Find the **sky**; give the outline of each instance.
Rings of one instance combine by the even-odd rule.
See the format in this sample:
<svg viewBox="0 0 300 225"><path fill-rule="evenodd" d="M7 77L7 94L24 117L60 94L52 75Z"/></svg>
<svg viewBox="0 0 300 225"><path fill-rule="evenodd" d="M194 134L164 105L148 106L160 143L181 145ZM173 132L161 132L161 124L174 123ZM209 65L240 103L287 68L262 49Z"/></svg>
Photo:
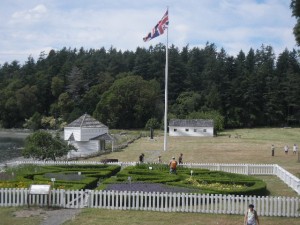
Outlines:
<svg viewBox="0 0 300 225"><path fill-rule="evenodd" d="M285 48L289 50L298 49L292 31L296 21L291 15L290 0L25 0L0 0L0 66L6 62L10 63L16 59L21 65L26 62L29 56L37 60L41 52L48 54L51 49L60 50L65 47L70 48L99 49L103 47L108 50L110 46L123 51L128 50L135 51L137 47L147 47L161 43L166 43L167 37L166 33L145 43L143 39L163 16L168 6L169 9L169 24L168 41L169 45L173 44L180 49L186 46L203 48L207 42L216 44L218 52L223 47L228 55L235 56L242 50L246 53L252 48L255 50L260 49L262 45L272 46L276 55L282 53Z"/></svg>

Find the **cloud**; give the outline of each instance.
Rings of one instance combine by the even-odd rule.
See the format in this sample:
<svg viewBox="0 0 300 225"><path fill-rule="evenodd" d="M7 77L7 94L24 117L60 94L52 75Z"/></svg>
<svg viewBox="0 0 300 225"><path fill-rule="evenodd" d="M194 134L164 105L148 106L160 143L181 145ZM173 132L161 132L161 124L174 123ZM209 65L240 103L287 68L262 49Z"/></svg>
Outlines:
<svg viewBox="0 0 300 225"><path fill-rule="evenodd" d="M12 14L12 23L26 21L36 21L40 19L42 17L47 13L47 9L45 5L41 4L39 4L33 8L28 10L17 11Z"/></svg>
<svg viewBox="0 0 300 225"><path fill-rule="evenodd" d="M295 47L295 43L292 31L295 21L291 16L291 12L288 1L284 0L195 0L146 0L142 1L136 0L125 0L113 1L109 0L63 1L58 0L46 1L42 4L37 0L26 2L15 0L2 0L0 10L0 18L3 22L0 26L0 64L16 59L23 63L31 53L35 58L40 54L36 51L50 48L59 49L64 47L79 48L99 48L103 47L107 49L113 46L118 49L125 50L134 50L138 47L147 47L166 41L166 35L154 39L150 42L144 43L142 39L154 26L163 15L168 4L169 6L170 21L169 36L169 43L181 48L187 45L202 47L206 42L215 43L218 48L224 47L225 51L235 57L241 49L248 51L251 47L255 49L260 48L261 44L271 45L278 55L285 47L291 49ZM11 53L6 55L6 51ZM12 53L16 53L15 58Z"/></svg>

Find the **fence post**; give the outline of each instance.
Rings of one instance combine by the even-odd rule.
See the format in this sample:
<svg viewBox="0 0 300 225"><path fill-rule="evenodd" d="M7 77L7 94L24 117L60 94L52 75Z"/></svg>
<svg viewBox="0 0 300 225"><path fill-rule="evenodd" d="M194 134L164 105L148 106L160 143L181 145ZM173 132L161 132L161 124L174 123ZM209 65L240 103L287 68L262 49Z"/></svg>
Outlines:
<svg viewBox="0 0 300 225"><path fill-rule="evenodd" d="M249 164L247 164L245 165L246 169L246 175L249 175Z"/></svg>

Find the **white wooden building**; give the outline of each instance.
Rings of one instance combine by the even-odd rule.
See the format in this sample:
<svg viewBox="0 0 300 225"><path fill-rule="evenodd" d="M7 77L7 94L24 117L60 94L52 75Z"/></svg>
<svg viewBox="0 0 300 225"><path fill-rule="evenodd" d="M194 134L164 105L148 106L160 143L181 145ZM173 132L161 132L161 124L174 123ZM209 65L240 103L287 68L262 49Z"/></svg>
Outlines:
<svg viewBox="0 0 300 225"><path fill-rule="evenodd" d="M113 139L108 133L108 127L87 114L85 114L80 117L66 126L64 129L64 139L77 148L77 151L72 151L68 153L68 158L79 157L83 157L97 153L105 150L105 145L106 141L113 141Z"/></svg>
<svg viewBox="0 0 300 225"><path fill-rule="evenodd" d="M213 120L195 119L171 119L169 123L169 136L183 136L212 137L214 134L214 124Z"/></svg>

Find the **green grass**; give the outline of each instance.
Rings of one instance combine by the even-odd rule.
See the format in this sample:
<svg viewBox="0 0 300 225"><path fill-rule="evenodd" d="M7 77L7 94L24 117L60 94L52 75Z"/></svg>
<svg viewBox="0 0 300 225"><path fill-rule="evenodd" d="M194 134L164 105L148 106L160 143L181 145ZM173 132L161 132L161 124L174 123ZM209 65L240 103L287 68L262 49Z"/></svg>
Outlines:
<svg viewBox="0 0 300 225"><path fill-rule="evenodd" d="M171 213L157 212L135 211L106 210L101 209L84 209L82 213L76 218L64 223L63 225L79 225L83 224L88 225L133 225L158 225L173 224L196 225L239 225L243 224L244 215L218 215L214 214L186 213ZM260 224L267 225L281 225L285 224L290 225L299 225L299 218L292 218L270 217L259 217L260 221Z"/></svg>
<svg viewBox="0 0 300 225"><path fill-rule="evenodd" d="M161 155L163 162L168 162L172 156L178 157L180 153L183 153L183 158L184 162L204 163L244 163L267 164L278 164L300 178L299 169L300 164L298 161L298 157L291 152L287 155L284 154L283 148L287 143L290 147L295 143L300 146L300 128L293 128L289 129L279 128L257 128L255 129L247 129L227 130L219 134L219 137L168 137L168 147L167 151L163 151L163 137L161 131L155 133L154 140L150 140L149 137L143 137L131 144L125 149L119 152L115 152L97 157L88 160L99 161L106 158L115 158L121 161L138 161L138 157L141 153L145 153L145 162L156 162L159 155ZM271 145L275 144L275 157L271 157ZM234 138L235 134L241 135L241 138ZM231 133L231 138L227 137Z"/></svg>
<svg viewBox="0 0 300 225"><path fill-rule="evenodd" d="M141 153L145 153L145 162L157 162L158 155L161 155L163 162L168 163L172 156L178 157L180 153L183 153L183 158L184 162L204 163L229 163L272 164L277 164L300 178L300 164L298 161L298 156L290 153L287 155L284 154L283 148L287 143L290 147L295 143L300 146L300 128L293 128L289 129L281 128L256 128L254 129L243 129L227 130L219 134L219 137L209 137L205 138L201 137L168 137L168 147L167 151L163 151L163 140L162 131L155 131L154 140L150 140L149 137L144 137L131 144L125 149L119 152L114 152L94 158L88 159L92 161L98 161L107 158L115 158L125 162L130 161L138 161L138 157ZM265 180L271 195L275 195L284 196L285 194L292 197L298 197L298 194L280 180L274 176L265 176L270 178ZM271 145L275 144L275 157L271 157ZM241 135L241 138L234 138L235 134ZM231 138L227 137L231 133Z"/></svg>
<svg viewBox="0 0 300 225"><path fill-rule="evenodd" d="M278 178L274 176L255 176L255 177L263 180L267 185L267 189L269 193L270 196L277 196L294 197L299 197L299 195L293 190L289 187L282 181Z"/></svg>

